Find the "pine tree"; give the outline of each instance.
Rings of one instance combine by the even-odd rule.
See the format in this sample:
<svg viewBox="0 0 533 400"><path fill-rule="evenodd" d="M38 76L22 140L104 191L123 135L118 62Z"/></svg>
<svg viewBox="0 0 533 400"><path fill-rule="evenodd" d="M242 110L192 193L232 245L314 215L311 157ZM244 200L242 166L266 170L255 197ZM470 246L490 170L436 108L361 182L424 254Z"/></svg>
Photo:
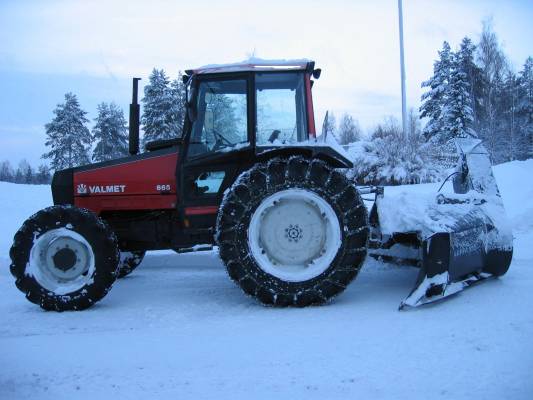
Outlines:
<svg viewBox="0 0 533 400"><path fill-rule="evenodd" d="M498 161L511 161L516 159L521 149L517 119L517 105L519 89L518 79L515 73L509 70L498 88L496 105L497 109L497 122L496 126L498 141L496 145L497 153L499 157Z"/></svg>
<svg viewBox="0 0 533 400"><path fill-rule="evenodd" d="M183 82L183 75L180 70L176 79L171 82L171 90L173 101L172 113L175 119L175 124L177 132L177 136L181 136L182 129L185 117L186 109L186 94L185 85Z"/></svg>
<svg viewBox="0 0 533 400"><path fill-rule="evenodd" d="M478 112L481 106L480 102L483 88L482 84L483 82L480 69L476 64L474 60L474 55L477 47L472 43L471 39L465 36L461 41L460 48L458 52L460 55L460 68L466 75L466 79L468 83L473 117L473 128L476 132L479 123Z"/></svg>
<svg viewBox="0 0 533 400"><path fill-rule="evenodd" d="M35 183L35 178L33 169L28 163L28 165L25 171L24 178L24 183L28 184L32 184Z"/></svg>
<svg viewBox="0 0 533 400"><path fill-rule="evenodd" d="M450 45L445 41L442 49L439 53L439 59L434 62L433 76L427 81L422 83L422 87L428 87L430 90L422 95L422 104L420 108L421 118L428 118L429 120L424 129L423 133L427 139L439 136L442 131L443 120L441 119L442 110L447 101L448 87L450 76L452 62Z"/></svg>
<svg viewBox="0 0 533 400"><path fill-rule="evenodd" d="M47 138L45 144L52 149L41 157L51 160L51 166L54 170L58 170L75 166L89 163L89 153L92 138L89 129L84 125L89 122L86 116L87 113L81 109L76 96L71 93L66 93L64 104L58 104L54 112L55 116L53 120L45 126Z"/></svg>
<svg viewBox="0 0 533 400"><path fill-rule="evenodd" d="M32 183L33 173L33 171L30 165L26 159L22 159L19 163L16 175L17 183L22 183L26 184L28 183Z"/></svg>
<svg viewBox="0 0 533 400"><path fill-rule="evenodd" d="M98 114L95 120L95 124L92 130L93 139L96 143L92 158L95 161L103 161L115 159L124 156L128 154L128 135L126 123L122 110L116 104L112 103L107 104L103 102L97 106Z"/></svg>
<svg viewBox="0 0 533 400"><path fill-rule="evenodd" d="M170 82L163 69L159 70L154 68L149 79L149 84L144 87L144 97L142 101L144 105L141 121L143 125L144 133L143 144L151 141L161 139L170 139L179 136L181 132L180 117L177 111L177 104L176 95L177 87L174 88L170 86Z"/></svg>
<svg viewBox="0 0 533 400"><path fill-rule="evenodd" d="M19 162L19 164L15 174L15 180L14 178L15 183L24 184L28 183L32 183L33 173L33 171L30 165L27 160L23 159Z"/></svg>
<svg viewBox="0 0 533 400"><path fill-rule="evenodd" d="M0 181L8 182L12 182L14 178L14 172L9 161L5 160L0 165Z"/></svg>
<svg viewBox="0 0 533 400"><path fill-rule="evenodd" d="M339 126L339 144L344 145L349 144L354 142L360 140L361 136L361 130L357 121L352 116L348 114L344 114L341 119Z"/></svg>
<svg viewBox="0 0 533 400"><path fill-rule="evenodd" d="M519 74L517 81L517 100L516 104L517 132L517 146L518 150L516 156L518 159L523 160L527 158L533 158L533 57L528 57L523 67Z"/></svg>
<svg viewBox="0 0 533 400"><path fill-rule="evenodd" d="M446 102L443 107L441 113L442 128L440 134L442 142L448 142L454 138L478 137L472 128L474 121L472 107L470 86L467 73L464 69L469 63L468 57L471 56L467 53L460 50L456 53L453 53L451 57L451 64L449 81L447 87Z"/></svg>
<svg viewBox="0 0 533 400"><path fill-rule="evenodd" d="M47 165L45 164L41 164L38 168L38 170L35 179L35 183L40 184L49 184L51 181L51 176L50 171Z"/></svg>
<svg viewBox="0 0 533 400"><path fill-rule="evenodd" d="M450 166L454 163L455 151L450 140L455 137L478 136L484 141L494 164L516 159L523 159L533 156L531 104L532 80L531 75L532 59L528 58L523 70L517 76L510 66L502 50L490 20L483 21L483 28L479 44L475 47L468 37L463 38L459 50L455 53L449 52L449 45L445 42L434 65L434 76L421 86L430 88L422 97L421 116L430 119L424 129L424 134L433 144L434 156L439 163Z"/></svg>
<svg viewBox="0 0 533 400"><path fill-rule="evenodd" d="M18 167L14 175L13 182L19 184L24 183L24 172Z"/></svg>

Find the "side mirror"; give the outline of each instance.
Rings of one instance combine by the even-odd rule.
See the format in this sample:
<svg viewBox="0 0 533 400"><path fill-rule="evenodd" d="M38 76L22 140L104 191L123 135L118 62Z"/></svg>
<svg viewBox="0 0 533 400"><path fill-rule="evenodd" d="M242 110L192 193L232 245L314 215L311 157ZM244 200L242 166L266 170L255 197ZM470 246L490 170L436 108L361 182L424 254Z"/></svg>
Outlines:
<svg viewBox="0 0 533 400"><path fill-rule="evenodd" d="M317 69L313 70L312 74L313 78L318 79L320 78L321 73L321 69Z"/></svg>
<svg viewBox="0 0 533 400"><path fill-rule="evenodd" d="M197 107L196 103L197 93L196 80L193 74L190 78L186 86L186 93L187 111L188 117L191 122L195 122L197 115Z"/></svg>

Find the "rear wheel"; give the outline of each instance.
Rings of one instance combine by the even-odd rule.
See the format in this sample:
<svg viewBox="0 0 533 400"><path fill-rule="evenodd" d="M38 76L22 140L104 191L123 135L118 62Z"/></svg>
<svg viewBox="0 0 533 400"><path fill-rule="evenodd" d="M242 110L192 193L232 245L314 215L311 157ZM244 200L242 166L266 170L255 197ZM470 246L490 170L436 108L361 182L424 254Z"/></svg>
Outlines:
<svg viewBox="0 0 533 400"><path fill-rule="evenodd" d="M10 252L11 260L11 273L15 276L17 287L26 295L27 299L47 310L63 311L68 310L81 310L89 307L107 294L116 278L118 263L118 250L116 237L104 221L90 211L70 206L53 206L38 212L26 220L15 236Z"/></svg>
<svg viewBox="0 0 533 400"><path fill-rule="evenodd" d="M356 276L365 258L368 232L366 209L355 187L351 185L344 175L319 160L309 160L299 156L288 159L274 159L264 164L258 164L242 174L226 193L217 220L217 241L222 259L226 265L229 274L246 293L255 297L265 304L281 306L304 306L323 303L343 291Z"/></svg>
<svg viewBox="0 0 533 400"><path fill-rule="evenodd" d="M118 273L118 278L122 278L128 275L136 268L140 265L143 260L145 255L145 251L134 251L130 252L120 252L119 268Z"/></svg>

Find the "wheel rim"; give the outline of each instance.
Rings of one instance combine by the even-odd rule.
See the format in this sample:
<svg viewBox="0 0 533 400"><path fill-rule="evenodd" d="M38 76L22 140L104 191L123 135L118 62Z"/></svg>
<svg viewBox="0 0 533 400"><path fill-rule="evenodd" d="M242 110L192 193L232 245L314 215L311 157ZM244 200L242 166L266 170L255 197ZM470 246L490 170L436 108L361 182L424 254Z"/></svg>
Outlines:
<svg viewBox="0 0 533 400"><path fill-rule="evenodd" d="M94 253L91 246L83 236L65 227L48 231L35 240L31 250L29 262L26 270L26 274L34 277L41 286L59 295L70 293L80 289L93 281L93 276L95 269L95 262Z"/></svg>
<svg viewBox="0 0 533 400"><path fill-rule="evenodd" d="M335 257L341 245L341 232L338 218L331 206L321 197L312 191L301 189L288 189L274 194L263 200L252 216L248 232L248 241L251 252L257 263L262 270L285 281L300 282L311 279L323 273L328 268Z"/></svg>

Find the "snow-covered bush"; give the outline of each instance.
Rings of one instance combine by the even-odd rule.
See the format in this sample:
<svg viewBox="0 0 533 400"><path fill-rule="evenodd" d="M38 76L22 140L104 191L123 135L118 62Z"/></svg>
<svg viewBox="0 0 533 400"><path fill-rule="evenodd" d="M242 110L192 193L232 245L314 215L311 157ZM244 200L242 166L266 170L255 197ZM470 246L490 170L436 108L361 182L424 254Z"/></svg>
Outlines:
<svg viewBox="0 0 533 400"><path fill-rule="evenodd" d="M353 179L359 184L385 184L390 185L424 183L438 180L442 175L441 169L434 165L432 161L432 143L427 143L416 128L407 137L403 136L398 122L394 118L389 118L377 127L370 140L358 141L347 150L354 164L353 168L349 173L349 177Z"/></svg>

